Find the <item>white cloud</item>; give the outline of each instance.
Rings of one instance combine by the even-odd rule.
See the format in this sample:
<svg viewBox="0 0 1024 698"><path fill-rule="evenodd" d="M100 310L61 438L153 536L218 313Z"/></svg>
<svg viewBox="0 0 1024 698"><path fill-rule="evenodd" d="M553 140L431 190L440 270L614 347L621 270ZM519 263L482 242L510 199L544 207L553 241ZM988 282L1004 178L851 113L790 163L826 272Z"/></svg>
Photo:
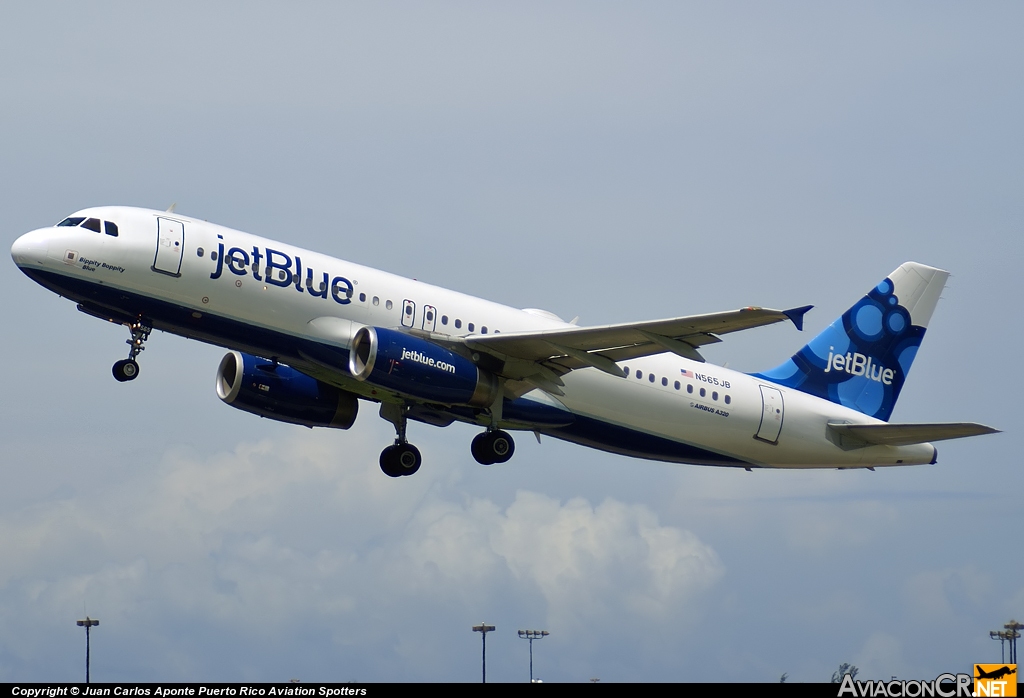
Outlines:
<svg viewBox="0 0 1024 698"><path fill-rule="evenodd" d="M695 600L724 574L717 554L688 531L661 525L650 508L608 499L596 505L579 498L565 502L525 489L505 509L485 498L461 494L442 470L393 481L369 466L376 454L354 434L344 435L351 467L338 466L337 435L303 432L279 442L265 441L203 458L176 451L151 471L140 471L120 485L0 518L0 602L29 629L39 617L47 622L28 633L30 646L9 678L42 678L43 638L85 608L103 622L97 638L133 657L134 670L180 679L213 670L226 677L270 680L286 669L262 665L264 651L279 655L278 663L304 662L298 655L354 654L361 658L359 679L398 677L386 668L400 665L408 678L451 676L451 654L438 654L437 637L461 637L484 613L525 625L541 623L570 648L593 649L593 643L567 640L598 636L612 627L636 639L692 614ZM160 646L166 628L181 622L194 628L193 643L178 644L175 662L162 666L143 646ZM208 645L219 641L235 644L234 656L219 658L216 670L209 665ZM0 627L0 646L15 654L24 637Z"/></svg>

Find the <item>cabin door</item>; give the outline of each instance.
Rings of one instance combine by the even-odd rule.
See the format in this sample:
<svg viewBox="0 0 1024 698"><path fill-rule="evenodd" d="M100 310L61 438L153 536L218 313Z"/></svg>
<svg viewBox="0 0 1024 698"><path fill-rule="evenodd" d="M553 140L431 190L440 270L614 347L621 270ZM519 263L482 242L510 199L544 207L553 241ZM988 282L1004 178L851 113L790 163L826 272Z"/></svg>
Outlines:
<svg viewBox="0 0 1024 698"><path fill-rule="evenodd" d="M184 227L182 222L161 217L157 219L157 237L156 254L152 268L154 271L174 276L180 276L180 270L184 246Z"/></svg>

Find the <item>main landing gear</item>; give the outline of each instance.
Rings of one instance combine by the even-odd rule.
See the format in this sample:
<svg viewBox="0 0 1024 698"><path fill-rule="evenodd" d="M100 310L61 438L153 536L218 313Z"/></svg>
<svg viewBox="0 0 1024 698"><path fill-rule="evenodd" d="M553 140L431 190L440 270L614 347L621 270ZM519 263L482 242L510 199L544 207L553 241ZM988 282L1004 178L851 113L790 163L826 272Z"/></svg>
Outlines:
<svg viewBox="0 0 1024 698"><path fill-rule="evenodd" d="M382 402L380 413L381 417L393 423L396 429L396 439L394 444L385 448L381 453L379 461L381 469L387 476L395 478L415 474L423 461L418 449L406 441L407 407Z"/></svg>
<svg viewBox="0 0 1024 698"><path fill-rule="evenodd" d="M514 440L507 432L500 430L490 430L476 436L471 443L471 452L476 461L483 465L492 465L498 463L504 463L511 459L515 449Z"/></svg>
<svg viewBox="0 0 1024 698"><path fill-rule="evenodd" d="M140 315L132 324L128 325L132 338L126 341L130 346L129 358L115 362L112 368L113 377L120 382L132 381L137 377L140 370L136 358L145 349L144 344L152 331L152 327L144 324Z"/></svg>
<svg viewBox="0 0 1024 698"><path fill-rule="evenodd" d="M384 474L394 478L411 475L418 471L423 460L418 449L407 441L406 434L408 406L391 403L381 403L380 416L394 425L396 430L396 438L394 444L387 447L381 452L379 460L380 467ZM508 462L514 454L515 446L513 438L507 432L493 427L475 437L471 445L472 455L482 466Z"/></svg>

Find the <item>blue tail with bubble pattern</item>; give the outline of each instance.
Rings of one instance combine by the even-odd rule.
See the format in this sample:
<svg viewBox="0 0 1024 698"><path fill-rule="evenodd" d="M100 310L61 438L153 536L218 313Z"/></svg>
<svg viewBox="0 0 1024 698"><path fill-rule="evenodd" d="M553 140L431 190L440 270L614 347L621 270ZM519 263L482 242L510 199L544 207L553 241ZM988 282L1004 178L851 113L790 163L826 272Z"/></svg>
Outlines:
<svg viewBox="0 0 1024 698"><path fill-rule="evenodd" d="M776 368L753 376L823 398L888 422L948 276L946 271L908 261L892 273L795 355Z"/></svg>

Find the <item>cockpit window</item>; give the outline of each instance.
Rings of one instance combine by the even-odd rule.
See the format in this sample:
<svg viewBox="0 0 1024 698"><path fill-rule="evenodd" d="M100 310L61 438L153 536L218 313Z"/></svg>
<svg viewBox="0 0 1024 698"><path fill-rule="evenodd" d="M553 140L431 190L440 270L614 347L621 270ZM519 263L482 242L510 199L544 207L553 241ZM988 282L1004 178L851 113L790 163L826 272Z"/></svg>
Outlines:
<svg viewBox="0 0 1024 698"><path fill-rule="evenodd" d="M110 221L104 221L104 230L106 234L111 236L118 237L118 228L116 224Z"/></svg>
<svg viewBox="0 0 1024 698"><path fill-rule="evenodd" d="M68 217L59 223L57 227L74 227L79 225L86 219L83 217Z"/></svg>
<svg viewBox="0 0 1024 698"><path fill-rule="evenodd" d="M90 218L80 225L82 227L97 233L101 232L100 227L100 220L95 218Z"/></svg>

